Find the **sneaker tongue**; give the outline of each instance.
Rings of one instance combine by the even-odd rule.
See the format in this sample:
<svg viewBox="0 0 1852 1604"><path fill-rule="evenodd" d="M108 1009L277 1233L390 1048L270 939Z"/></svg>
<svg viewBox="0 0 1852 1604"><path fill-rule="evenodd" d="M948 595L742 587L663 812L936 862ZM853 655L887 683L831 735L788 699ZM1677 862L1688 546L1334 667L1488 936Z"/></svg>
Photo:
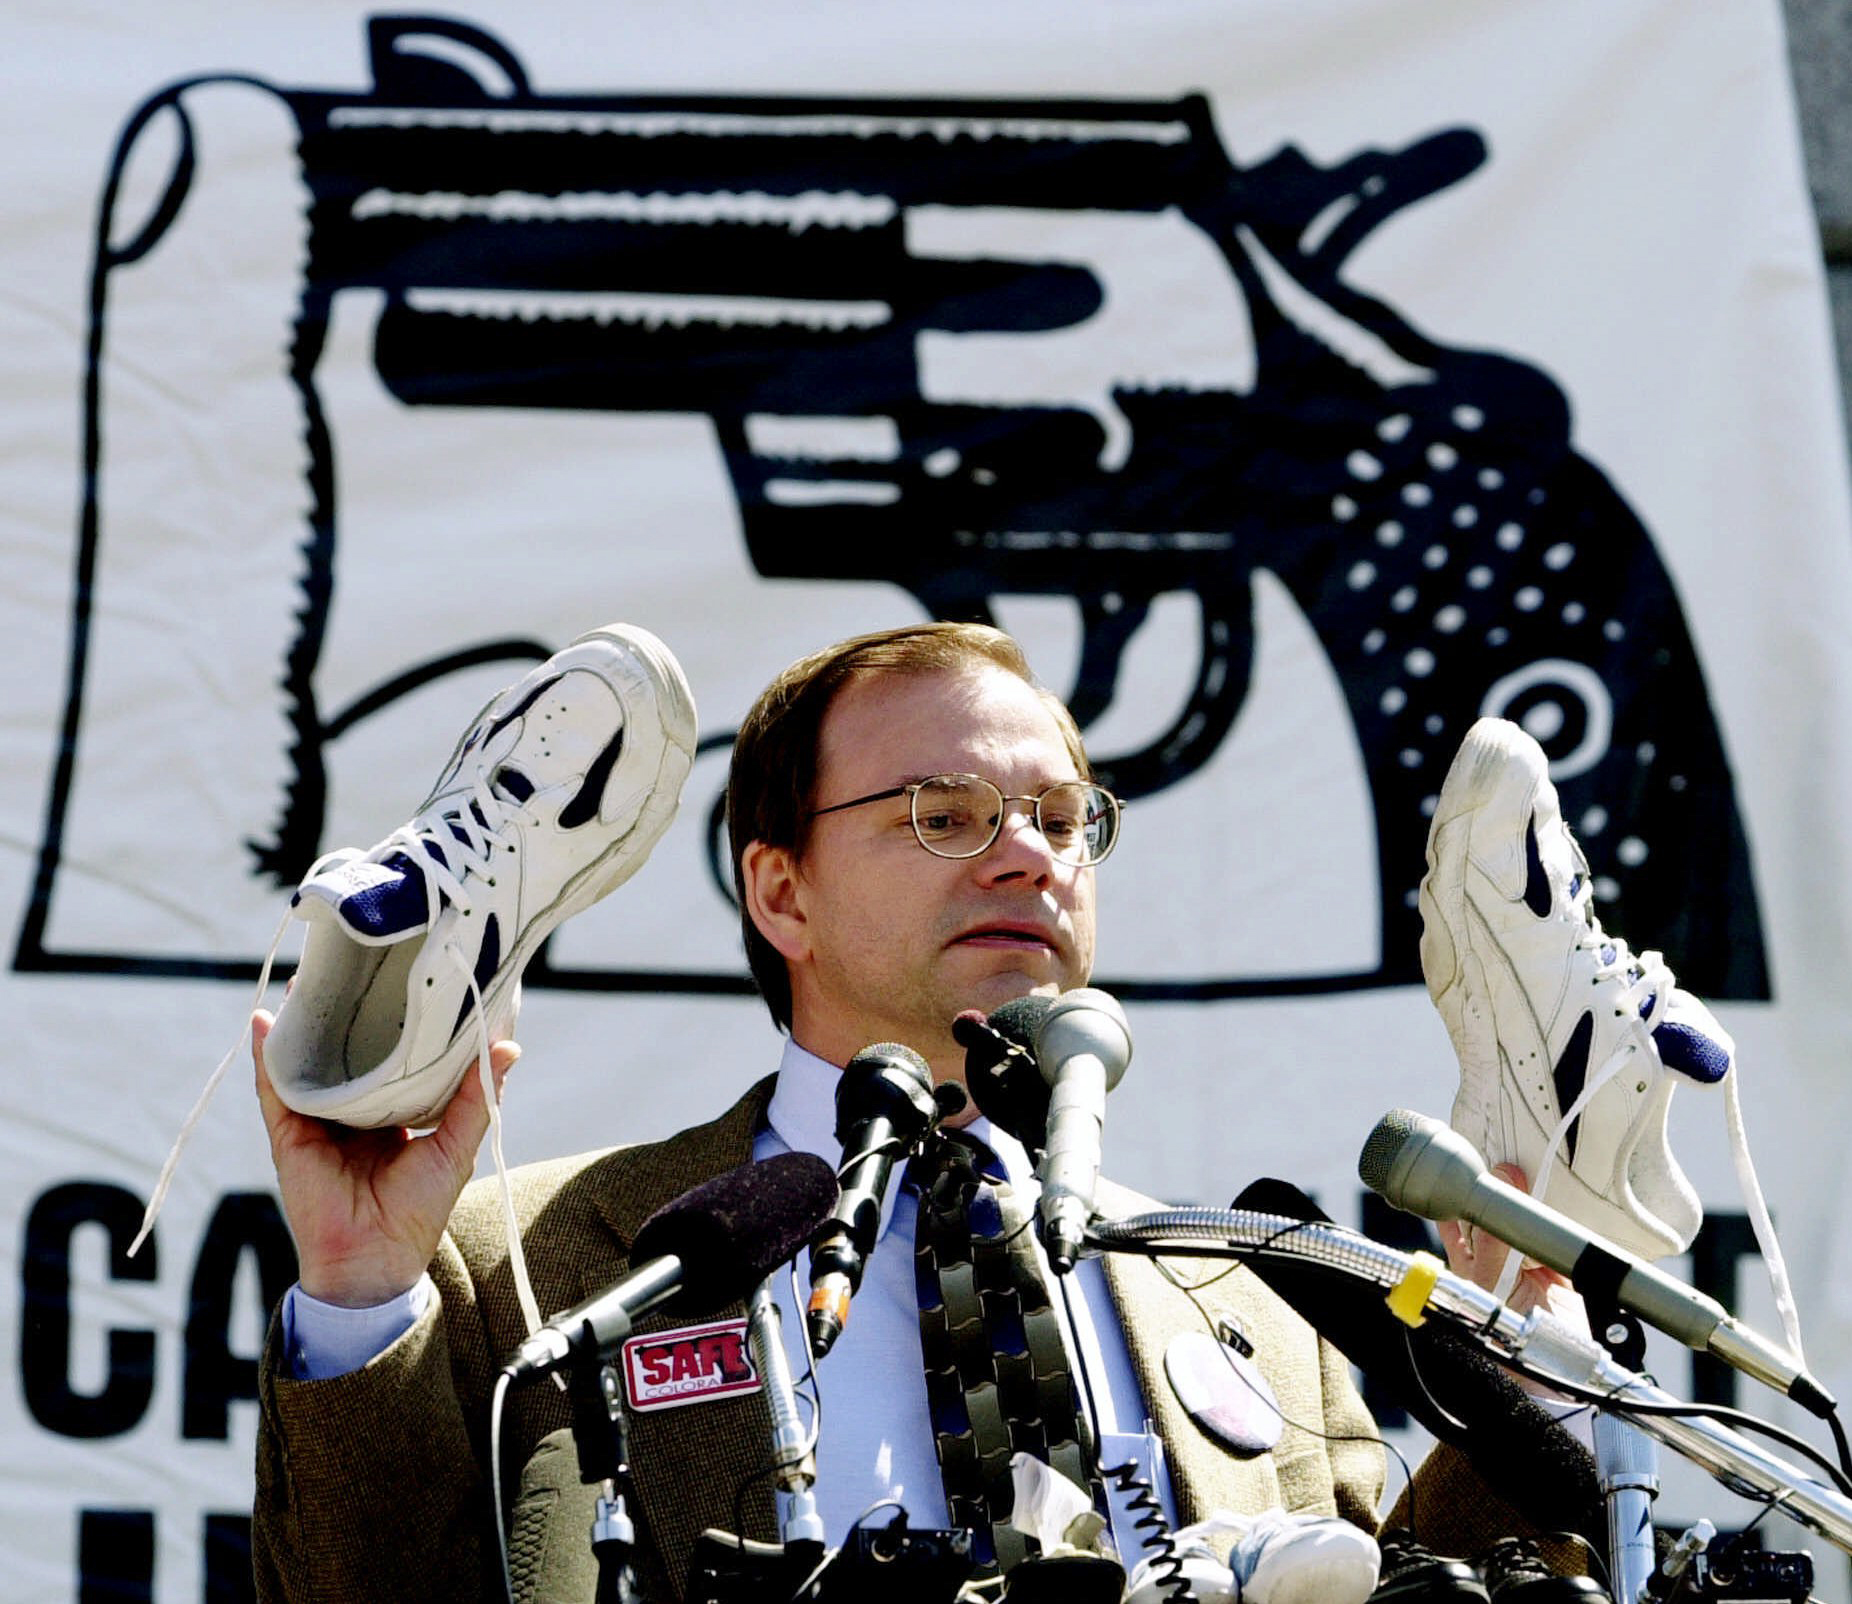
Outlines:
<svg viewBox="0 0 1852 1604"><path fill-rule="evenodd" d="M327 869L303 882L294 901L304 918L338 921L353 939L367 945L386 945L420 935L427 929L427 902L423 871L407 854L394 853L381 863L359 858Z"/></svg>
<svg viewBox="0 0 1852 1604"><path fill-rule="evenodd" d="M1704 1084L1713 1084L1723 1079L1730 1066L1730 1053L1723 1045L1689 1023L1669 1021L1654 1028L1653 1038L1662 1062L1668 1067Z"/></svg>
<svg viewBox="0 0 1852 1604"><path fill-rule="evenodd" d="M1734 1040L1701 1001L1676 986L1668 994L1663 1015L1651 1034L1663 1064L1701 1084L1718 1084L1729 1074L1734 1056Z"/></svg>

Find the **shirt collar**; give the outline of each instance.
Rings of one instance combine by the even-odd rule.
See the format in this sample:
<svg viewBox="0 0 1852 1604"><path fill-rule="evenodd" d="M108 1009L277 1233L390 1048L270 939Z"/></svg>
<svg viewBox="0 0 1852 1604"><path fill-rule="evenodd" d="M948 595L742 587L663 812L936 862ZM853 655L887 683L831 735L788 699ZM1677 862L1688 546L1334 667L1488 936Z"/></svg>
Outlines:
<svg viewBox="0 0 1852 1604"><path fill-rule="evenodd" d="M769 1130L787 1149L817 1154L835 1167L841 1164L841 1149L835 1135L835 1098L841 1070L787 1037L766 1117ZM964 1129L995 1150L1013 1189L1032 1207L1040 1191L1025 1150L1015 1138L981 1115ZM904 1166L895 1165L882 1204L879 1229L885 1235L892 1216Z"/></svg>

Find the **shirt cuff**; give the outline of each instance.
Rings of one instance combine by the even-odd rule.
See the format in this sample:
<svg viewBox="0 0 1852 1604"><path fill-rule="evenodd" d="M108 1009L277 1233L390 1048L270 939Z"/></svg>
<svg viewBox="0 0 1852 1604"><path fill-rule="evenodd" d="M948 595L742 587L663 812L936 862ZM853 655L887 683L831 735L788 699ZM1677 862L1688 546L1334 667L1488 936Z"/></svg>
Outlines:
<svg viewBox="0 0 1852 1604"><path fill-rule="evenodd" d="M281 1306L282 1336L289 1374L296 1380L312 1381L336 1378L356 1371L391 1346L422 1317L437 1295L428 1273L404 1294L378 1305L354 1309L325 1302L306 1293L298 1282L287 1291Z"/></svg>

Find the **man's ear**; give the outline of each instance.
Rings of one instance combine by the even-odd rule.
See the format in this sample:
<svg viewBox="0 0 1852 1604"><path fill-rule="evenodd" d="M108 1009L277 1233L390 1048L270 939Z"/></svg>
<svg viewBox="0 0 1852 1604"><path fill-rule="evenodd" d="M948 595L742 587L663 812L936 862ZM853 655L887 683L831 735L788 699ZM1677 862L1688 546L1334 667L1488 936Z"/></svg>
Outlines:
<svg viewBox="0 0 1852 1604"><path fill-rule="evenodd" d="M809 951L807 919L802 909L797 861L791 849L754 840L745 847L740 862L740 889L748 914L763 937L788 961L804 959Z"/></svg>

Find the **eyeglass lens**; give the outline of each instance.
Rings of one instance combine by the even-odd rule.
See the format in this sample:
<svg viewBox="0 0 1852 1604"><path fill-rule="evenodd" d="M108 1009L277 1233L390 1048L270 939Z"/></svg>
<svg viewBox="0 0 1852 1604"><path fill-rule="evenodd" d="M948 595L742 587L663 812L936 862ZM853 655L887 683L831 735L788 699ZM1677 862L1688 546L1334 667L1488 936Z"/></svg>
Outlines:
<svg viewBox="0 0 1852 1604"><path fill-rule="evenodd" d="M1000 832L1004 797L998 786L978 776L939 776L921 783L913 795L912 818L919 841L930 851L946 857L970 857L985 851ZM1053 785L1036 801L1036 825L1059 859L1082 865L1098 862L1111 849L1118 817L1109 793L1087 782L1073 781Z"/></svg>

